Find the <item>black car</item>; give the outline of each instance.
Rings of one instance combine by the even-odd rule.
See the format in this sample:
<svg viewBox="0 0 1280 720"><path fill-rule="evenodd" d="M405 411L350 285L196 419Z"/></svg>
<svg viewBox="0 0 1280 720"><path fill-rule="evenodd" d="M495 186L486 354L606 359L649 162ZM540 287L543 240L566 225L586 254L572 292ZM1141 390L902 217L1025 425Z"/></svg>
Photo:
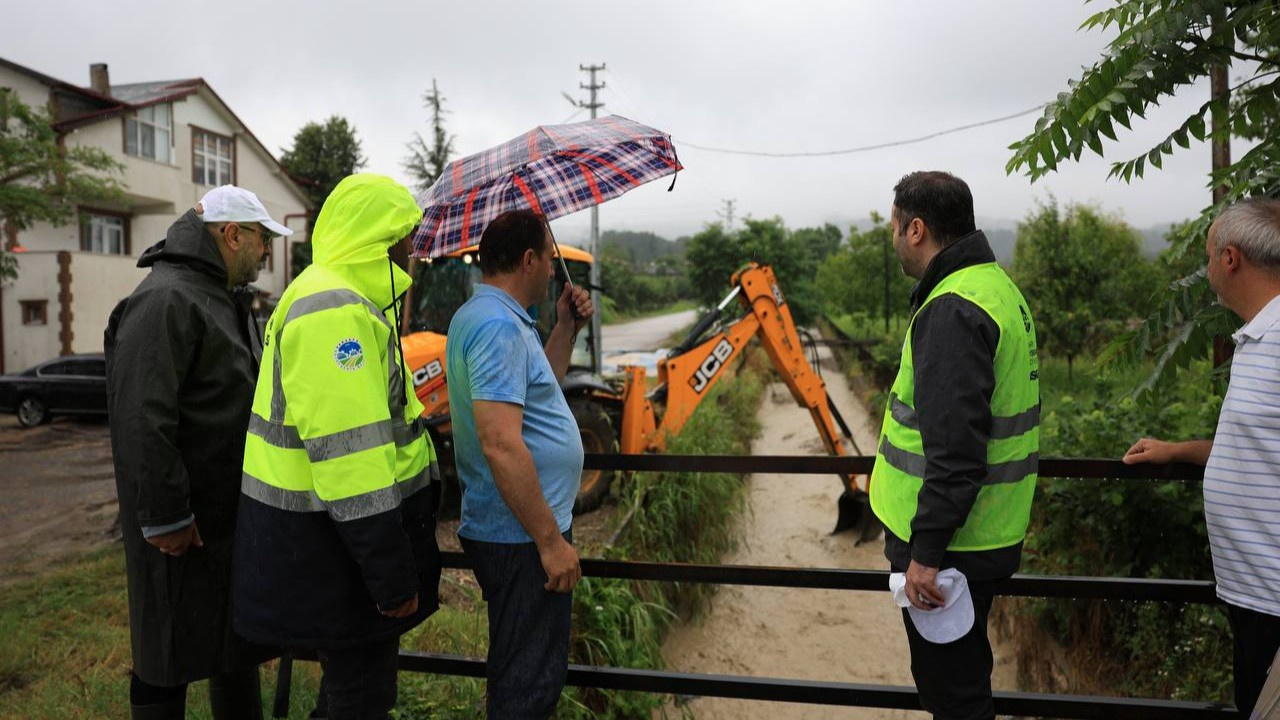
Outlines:
<svg viewBox="0 0 1280 720"><path fill-rule="evenodd" d="M45 362L21 373L0 376L0 412L15 412L21 426L30 427L45 423L53 414L72 415L105 415L107 411L106 394L105 357L102 353L66 356Z"/></svg>

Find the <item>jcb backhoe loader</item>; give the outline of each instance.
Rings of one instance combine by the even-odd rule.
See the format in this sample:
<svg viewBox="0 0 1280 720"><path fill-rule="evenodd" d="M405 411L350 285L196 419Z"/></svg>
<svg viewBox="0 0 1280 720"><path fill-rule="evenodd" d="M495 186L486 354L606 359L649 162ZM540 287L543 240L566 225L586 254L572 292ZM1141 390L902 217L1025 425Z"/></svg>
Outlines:
<svg viewBox="0 0 1280 720"><path fill-rule="evenodd" d="M700 402L725 375L724 371L745 348L752 338L757 338L798 404L808 409L828 454L846 455L841 434L857 447L852 434L826 391L825 383L811 365L772 268L752 263L732 276L732 289L716 307L700 319L684 341L658 363L658 385L647 392L645 367L626 367L620 439L621 453L663 452L670 438L678 434ZM878 535L879 526L867 503L866 476L841 475L844 491L839 499L837 524L832 533L853 528L860 542ZM722 322L728 306L736 299L743 312L740 317Z"/></svg>
<svg viewBox="0 0 1280 720"><path fill-rule="evenodd" d="M838 422L846 437L853 438L826 393L825 384L810 365L782 293L770 268L751 264L733 276L733 291L712 311L698 321L688 338L660 362L657 387L647 393L643 367L627 367L623 381L605 381L592 361L595 338L588 326L578 338L562 385L588 453L636 453L664 451L669 437L677 434L751 338L757 336L796 400L810 411L828 453L846 454L834 423ZM414 285L407 303L407 323L412 331L403 338L404 355L445 469L452 471L451 428L444 363L445 333L454 312L470 296L473 283L481 280L473 246L416 266ZM855 528L861 538L871 537L878 528L866 504L866 488L851 476L841 478L846 490L841 496L836 530ZM588 469L584 473L575 512L594 509L607 495L614 473ZM563 246L564 258L574 283L585 284L593 257L579 249ZM553 279L547 301L533 309L540 331L549 332L555 321L554 299L559 296L564 277ZM746 313L738 319L729 319L727 309L735 298Z"/></svg>

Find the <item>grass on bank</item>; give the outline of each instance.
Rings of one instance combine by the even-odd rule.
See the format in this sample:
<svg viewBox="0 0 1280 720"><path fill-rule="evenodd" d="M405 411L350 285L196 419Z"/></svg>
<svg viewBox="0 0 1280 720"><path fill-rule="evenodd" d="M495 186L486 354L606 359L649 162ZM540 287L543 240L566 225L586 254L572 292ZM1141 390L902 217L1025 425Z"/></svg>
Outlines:
<svg viewBox="0 0 1280 720"><path fill-rule="evenodd" d="M127 719L130 658L124 558L117 544L58 566L43 576L0 589L0 720L63 720L68 718ZM637 510L628 531L613 548L581 548L583 556L671 562L715 562L736 543L733 519L744 501L740 476L704 473L689 475L639 473L620 486L623 515L633 505ZM585 578L575 592L573 662L643 668L662 667L660 651L665 632L682 616L696 614L712 591L710 587ZM758 428L755 419L768 370L761 353L753 354L732 381L721 382L672 444L669 452L745 454ZM469 719L482 716L484 680L401 673L396 717L402 720ZM443 608L402 640L402 649L483 657L487 649L487 619L477 591L460 585L463 602ZM556 718L650 718L664 698L643 694L568 688L560 703ZM289 718L305 718L312 708L318 685L318 667L312 662L295 662ZM188 699L189 719L209 719L206 683L193 684ZM263 667L264 714L268 717L275 684L275 662Z"/></svg>
<svg viewBox="0 0 1280 720"><path fill-rule="evenodd" d="M602 324L618 324L697 309L700 304L696 301L687 299L678 301L662 307L645 310L628 312L617 310L611 299L605 296L601 317Z"/></svg>

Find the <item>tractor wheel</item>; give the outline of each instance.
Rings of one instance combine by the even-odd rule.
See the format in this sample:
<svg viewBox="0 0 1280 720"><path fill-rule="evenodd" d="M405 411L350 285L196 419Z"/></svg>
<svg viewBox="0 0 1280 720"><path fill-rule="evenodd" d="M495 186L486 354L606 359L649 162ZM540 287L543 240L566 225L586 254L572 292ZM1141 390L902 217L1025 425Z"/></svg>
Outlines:
<svg viewBox="0 0 1280 720"><path fill-rule="evenodd" d="M577 396L569 399L569 406L580 431L584 453L616 453L618 448L617 440L610 419L602 406L586 396ZM584 469L573 511L575 515L591 511L599 507L609 492L616 473L611 471Z"/></svg>

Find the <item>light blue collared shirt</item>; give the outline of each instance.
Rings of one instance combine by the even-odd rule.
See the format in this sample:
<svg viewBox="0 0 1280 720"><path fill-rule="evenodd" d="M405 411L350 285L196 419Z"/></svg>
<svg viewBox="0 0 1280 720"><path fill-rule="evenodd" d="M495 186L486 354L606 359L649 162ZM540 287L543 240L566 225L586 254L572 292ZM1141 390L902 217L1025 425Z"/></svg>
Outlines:
<svg viewBox="0 0 1280 720"><path fill-rule="evenodd" d="M533 458L542 492L563 534L571 527L573 503L578 492L583 465L583 449L579 430L543 348L533 317L510 295L497 287L476 283L474 295L455 313L447 333L446 368L457 470L464 488L459 535L468 539L496 543L525 543L533 541L500 496L477 436L473 403L477 400L513 403L523 407L521 435Z"/></svg>

